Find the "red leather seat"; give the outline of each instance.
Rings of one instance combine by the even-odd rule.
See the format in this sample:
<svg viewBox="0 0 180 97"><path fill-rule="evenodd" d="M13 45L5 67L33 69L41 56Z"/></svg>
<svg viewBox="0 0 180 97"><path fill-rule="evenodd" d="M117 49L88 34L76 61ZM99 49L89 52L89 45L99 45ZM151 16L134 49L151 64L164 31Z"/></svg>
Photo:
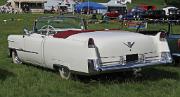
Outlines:
<svg viewBox="0 0 180 97"><path fill-rule="evenodd" d="M72 35L76 34L81 33L94 32L94 30L68 30L66 31L62 31L57 33L52 36L55 38L66 38Z"/></svg>

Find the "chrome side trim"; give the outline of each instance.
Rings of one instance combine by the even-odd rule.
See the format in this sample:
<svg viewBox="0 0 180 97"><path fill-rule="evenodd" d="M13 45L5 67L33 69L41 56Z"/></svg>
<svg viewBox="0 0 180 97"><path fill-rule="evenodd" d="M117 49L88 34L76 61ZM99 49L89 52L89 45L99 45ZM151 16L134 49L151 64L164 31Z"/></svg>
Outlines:
<svg viewBox="0 0 180 97"><path fill-rule="evenodd" d="M25 50L21 49L11 48L9 49L13 49L19 51L30 53L39 54L38 52L30 51Z"/></svg>
<svg viewBox="0 0 180 97"><path fill-rule="evenodd" d="M21 49L17 49L15 50L20 51L30 53L38 54L38 52L29 51Z"/></svg>
<svg viewBox="0 0 180 97"><path fill-rule="evenodd" d="M172 56L175 56L180 57L180 54L178 53L173 53Z"/></svg>
<svg viewBox="0 0 180 97"><path fill-rule="evenodd" d="M7 41L10 42L14 42L16 41L10 40Z"/></svg>

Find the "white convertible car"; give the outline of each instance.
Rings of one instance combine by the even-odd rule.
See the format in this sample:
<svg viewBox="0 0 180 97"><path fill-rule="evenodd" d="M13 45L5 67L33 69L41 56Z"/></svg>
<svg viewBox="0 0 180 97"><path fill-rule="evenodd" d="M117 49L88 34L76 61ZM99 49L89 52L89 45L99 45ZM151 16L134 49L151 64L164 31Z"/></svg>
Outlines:
<svg viewBox="0 0 180 97"><path fill-rule="evenodd" d="M155 32L151 35L147 35L147 32L138 33L118 30L86 30L84 21L78 18L74 17L57 17L42 17L36 20L32 31L24 30L25 34L23 35L8 35L8 42L10 54L14 63L18 64L23 63L30 63L36 65L38 65L52 69L59 70L60 74L62 78L67 79L71 76L71 73L81 73L90 75L94 74L98 74L102 72L110 72L122 70L136 69L145 67L158 65L163 64L171 63L172 61L168 45L166 39L165 33L160 31Z"/></svg>

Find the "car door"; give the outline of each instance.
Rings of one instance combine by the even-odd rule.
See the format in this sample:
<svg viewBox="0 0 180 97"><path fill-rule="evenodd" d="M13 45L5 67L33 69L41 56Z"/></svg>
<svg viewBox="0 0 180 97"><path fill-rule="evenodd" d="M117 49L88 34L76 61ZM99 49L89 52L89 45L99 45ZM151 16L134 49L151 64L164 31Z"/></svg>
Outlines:
<svg viewBox="0 0 180 97"><path fill-rule="evenodd" d="M29 35L24 35L24 59L26 62L38 65L42 65L43 63L43 52L42 54L43 50L43 42L45 38L45 35L40 34L36 33L33 33Z"/></svg>
<svg viewBox="0 0 180 97"><path fill-rule="evenodd" d="M169 32L167 40L168 40L169 47L173 57L177 57L180 58L180 32L178 31L179 25L177 25L169 24Z"/></svg>
<svg viewBox="0 0 180 97"><path fill-rule="evenodd" d="M179 56L180 58L180 34L170 34L168 37L168 39L169 47L173 56Z"/></svg>

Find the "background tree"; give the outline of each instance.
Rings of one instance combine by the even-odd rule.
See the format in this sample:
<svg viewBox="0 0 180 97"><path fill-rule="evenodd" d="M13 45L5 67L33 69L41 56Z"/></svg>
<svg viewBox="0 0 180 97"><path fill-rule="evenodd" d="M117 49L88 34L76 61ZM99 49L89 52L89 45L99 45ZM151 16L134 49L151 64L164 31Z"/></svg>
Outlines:
<svg viewBox="0 0 180 97"><path fill-rule="evenodd" d="M166 4L169 5L174 6L180 8L180 0L165 0Z"/></svg>

